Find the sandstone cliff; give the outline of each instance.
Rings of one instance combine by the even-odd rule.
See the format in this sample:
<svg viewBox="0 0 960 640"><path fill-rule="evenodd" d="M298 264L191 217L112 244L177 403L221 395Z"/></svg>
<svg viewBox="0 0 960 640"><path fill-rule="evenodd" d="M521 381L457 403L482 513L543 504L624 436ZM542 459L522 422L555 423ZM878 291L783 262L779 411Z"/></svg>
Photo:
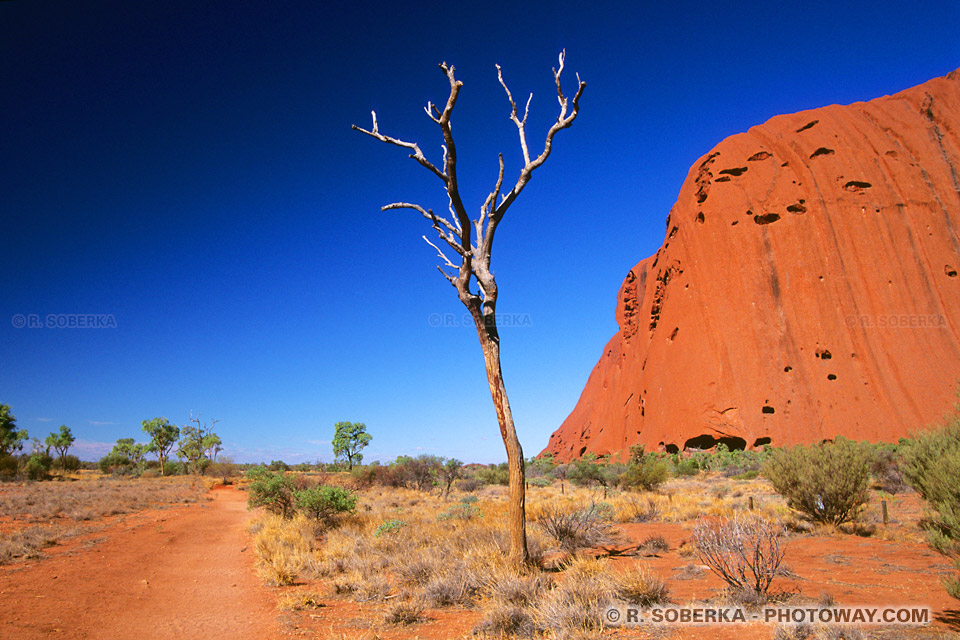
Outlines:
<svg viewBox="0 0 960 640"><path fill-rule="evenodd" d="M638 263L627 275L618 295L616 318L621 330L609 341L573 412L551 437L546 450L565 460L587 453L624 453L635 442L662 449L707 448L722 440L731 446L784 445L836 437L892 441L939 418L952 406L960 373L960 78L959 70L897 94L847 106L832 106L778 117L727 139L694 164L667 219L665 242L655 255Z"/></svg>

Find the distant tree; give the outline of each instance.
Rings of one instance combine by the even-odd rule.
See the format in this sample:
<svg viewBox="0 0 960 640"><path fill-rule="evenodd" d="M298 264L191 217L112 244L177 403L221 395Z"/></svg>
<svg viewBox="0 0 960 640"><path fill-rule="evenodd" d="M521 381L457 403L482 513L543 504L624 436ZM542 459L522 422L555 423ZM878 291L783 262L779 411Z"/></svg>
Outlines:
<svg viewBox="0 0 960 640"><path fill-rule="evenodd" d="M150 436L149 451L157 454L161 469L161 475L165 475L165 463L171 450L177 442L180 435L180 428L172 424L164 417L159 417L149 421L142 421L142 430Z"/></svg>
<svg viewBox="0 0 960 640"><path fill-rule="evenodd" d="M211 461L210 455L215 449L219 451L221 440L212 430L214 425L220 420L212 420L209 427L200 420L200 414L194 417L191 412L190 421L197 425L184 425L181 430L181 438L177 445L177 455L184 459L191 470L195 473L203 473Z"/></svg>
<svg viewBox="0 0 960 640"><path fill-rule="evenodd" d="M232 477L237 473L237 466L234 462L233 459L227 456L221 456L218 461L212 464L210 468L212 474L221 477L223 485L228 485L232 483Z"/></svg>
<svg viewBox="0 0 960 640"><path fill-rule="evenodd" d="M358 464L362 462L363 457L360 451L367 446L372 439L371 435L367 433L365 423L354 423L341 421L335 424L335 431L332 443L333 452L336 458L345 460L348 466L348 470L352 470L354 463Z"/></svg>
<svg viewBox="0 0 960 640"><path fill-rule="evenodd" d="M444 266L438 268L452 286L473 320L483 354L488 385L508 459L509 473L509 511L510 555L515 563L524 565L529 559L526 538L524 457L509 403L501 369L500 344L496 315L498 288L491 265L492 248L496 231L506 212L530 181L534 173L550 156L555 135L572 125L579 112L579 101L586 84L578 79L576 94L571 98L564 94L561 85L565 54L560 52L559 66L553 73L560 108L558 116L546 133L543 151L532 157L527 142L526 127L532 95L527 99L523 119L497 65L498 78L511 107L510 118L518 130L523 166L513 187L504 184L504 158L499 155L499 174L493 189L479 207L479 216L472 221L461 198L458 176L458 155L452 131L451 117L463 83L455 78L453 66L442 62L439 66L449 83L450 90L442 109L430 101L425 108L426 115L439 127L443 142L442 162L439 167L426 158L418 144L380 134L376 114L372 113L372 129L353 128L382 142L406 149L410 157L442 181L448 200L449 217L415 203L398 202L384 206L383 210L407 209L415 211L427 220L439 237L439 245L424 238L436 251ZM444 251L448 251L457 262L452 261Z"/></svg>
<svg viewBox="0 0 960 640"><path fill-rule="evenodd" d="M136 443L133 438L122 438L117 440L112 452L128 458L136 465L142 464L146 456L150 451L150 445L146 444Z"/></svg>
<svg viewBox="0 0 960 640"><path fill-rule="evenodd" d="M76 440L71 431L66 425L61 425L58 433L51 432L44 441L47 447L51 447L56 451L61 464L61 469L65 469L64 460L68 450Z"/></svg>
<svg viewBox="0 0 960 640"><path fill-rule="evenodd" d="M22 450L23 444L29 437L26 429L16 429L16 420L11 411L11 406L4 404L0 404L0 455L11 455Z"/></svg>
<svg viewBox="0 0 960 640"><path fill-rule="evenodd" d="M443 490L444 497L448 496L452 485L455 481L462 477L463 462L453 458L445 461L438 471L439 480Z"/></svg>

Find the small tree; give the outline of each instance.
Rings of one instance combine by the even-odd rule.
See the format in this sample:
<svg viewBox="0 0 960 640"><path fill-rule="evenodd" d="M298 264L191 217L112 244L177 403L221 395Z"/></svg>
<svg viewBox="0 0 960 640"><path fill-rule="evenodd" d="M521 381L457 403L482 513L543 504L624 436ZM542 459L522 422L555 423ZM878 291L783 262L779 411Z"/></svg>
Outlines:
<svg viewBox="0 0 960 640"><path fill-rule="evenodd" d="M565 51L559 54L559 66L553 73L560 108L558 117L546 133L543 151L532 158L527 142L526 127L532 95L527 101L523 118L519 118L517 106L497 64L498 78L511 107L510 119L517 127L523 159L523 166L513 187L502 193L505 166L502 153L499 157L499 173L494 187L479 208L479 216L471 221L461 197L457 163L458 155L452 132L451 117L463 83L455 78L453 66L443 63L439 65L449 83L449 94L442 110L429 101L425 109L426 115L439 127L443 140L442 162L440 168L425 157L417 143L400 140L380 133L375 111L372 115L372 129L353 128L380 141L409 150L409 156L442 181L448 198L450 218L413 203L399 202L383 206L383 210L408 209L418 212L428 221L459 264L454 263L438 245L424 238L437 252L445 267L455 273L437 267L452 286L473 320L483 354L488 385L508 459L509 475L509 511L510 555L515 563L522 564L529 560L526 538L524 457L509 403L501 369L500 342L496 318L498 288L491 265L492 248L496 231L506 212L532 178L534 171L544 164L551 153L554 137L558 132L571 126L579 113L579 101L586 86L577 76L578 86L572 99L564 94L561 85Z"/></svg>
<svg viewBox="0 0 960 640"><path fill-rule="evenodd" d="M348 466L348 470L352 470L354 463L358 464L362 462L363 457L360 451L367 446L372 439L371 435L367 433L365 423L354 423L341 421L335 424L335 431L332 443L333 452L336 458L345 460Z"/></svg>
<svg viewBox="0 0 960 640"><path fill-rule="evenodd" d="M61 425L58 433L50 433L45 440L46 447L52 447L57 453L60 464L61 470L65 470L64 460L68 450L76 440L71 431L66 425Z"/></svg>
<svg viewBox="0 0 960 640"><path fill-rule="evenodd" d="M111 453L128 458L135 465L139 466L144 460L150 448L148 444L144 444L136 443L133 438L122 438L118 439Z"/></svg>
<svg viewBox="0 0 960 640"><path fill-rule="evenodd" d="M212 473L220 477L223 485L228 485L232 483L232 478L236 473L237 466L234 462L233 459L227 456L220 456L217 461L211 465L211 473Z"/></svg>
<svg viewBox="0 0 960 640"><path fill-rule="evenodd" d="M443 493L444 497L449 496L452 484L462 476L462 471L463 463L456 459L451 458L444 463L438 470L438 476L443 489Z"/></svg>
<svg viewBox="0 0 960 640"><path fill-rule="evenodd" d="M196 473L203 473L211 461L210 454L220 449L221 439L212 430L218 420L212 420L209 428L200 419L200 414L194 417L191 412L190 421L197 425L184 425L181 429L181 438L177 444L177 455L186 461L189 469Z"/></svg>
<svg viewBox="0 0 960 640"><path fill-rule="evenodd" d="M11 411L11 406L4 404L0 404L0 456L11 455L22 450L23 444L29 437L26 429L16 429L16 420Z"/></svg>
<svg viewBox="0 0 960 640"><path fill-rule="evenodd" d="M159 417L151 420L142 422L142 430L150 436L149 451L154 452L157 454L161 469L161 475L165 475L165 463L171 450L177 442L180 435L180 428L172 424L164 417Z"/></svg>

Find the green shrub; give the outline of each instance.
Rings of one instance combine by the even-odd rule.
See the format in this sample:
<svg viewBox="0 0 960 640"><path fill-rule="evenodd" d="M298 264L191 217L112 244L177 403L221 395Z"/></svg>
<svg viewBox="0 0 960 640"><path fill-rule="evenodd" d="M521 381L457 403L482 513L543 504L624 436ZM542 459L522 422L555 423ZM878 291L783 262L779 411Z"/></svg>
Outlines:
<svg viewBox="0 0 960 640"><path fill-rule="evenodd" d="M314 520L330 523L339 513L354 511L356 504L356 496L351 492L341 487L324 485L295 490L293 494L294 507Z"/></svg>
<svg viewBox="0 0 960 640"><path fill-rule="evenodd" d="M33 453L28 457L24 466L24 470L30 480L42 480L47 478L51 467L53 463L53 458L47 454L41 453Z"/></svg>
<svg viewBox="0 0 960 640"><path fill-rule="evenodd" d="M290 470L290 466L282 460L275 460L270 462L268 469L275 472L278 471L284 472Z"/></svg>
<svg viewBox="0 0 960 640"><path fill-rule="evenodd" d="M920 434L903 449L903 473L906 479L928 503L930 511L927 517L927 535L929 544L939 552L954 559L956 567L960 571L960 412L943 427ZM944 580L944 585L951 596L960 600L960 577L955 576Z"/></svg>
<svg viewBox="0 0 960 640"><path fill-rule="evenodd" d="M82 464L80 460L76 455L68 454L61 459L55 459L53 464L54 468L67 472L71 472L79 470Z"/></svg>
<svg viewBox="0 0 960 640"><path fill-rule="evenodd" d="M461 500L459 504L449 507L445 512L438 514L437 519L442 520L458 519L461 520L470 520L476 517L482 518L484 513L474 504L478 501L472 496L467 496Z"/></svg>
<svg viewBox="0 0 960 640"><path fill-rule="evenodd" d="M631 461L626 470L620 478L620 484L627 488L647 490L653 490L666 481L669 473L667 464L661 457L653 453L646 453L642 445L631 447Z"/></svg>
<svg viewBox="0 0 960 640"><path fill-rule="evenodd" d="M800 445L790 448L775 450L763 468L763 475L770 480L776 491L785 497L790 507L805 514L816 521L838 525L855 519L869 499L869 485L872 454L869 446L839 437L835 441L806 446Z"/></svg>
<svg viewBox="0 0 960 640"><path fill-rule="evenodd" d="M378 526L374 534L374 537L379 537L382 535L395 532L406 526L407 523L401 520L393 519L383 522Z"/></svg>
<svg viewBox="0 0 960 640"><path fill-rule="evenodd" d="M251 480L249 487L248 508L264 507L268 511L284 518L290 517L293 513L293 497L294 485L293 480L282 472L278 473L273 473L261 465L247 471L247 478Z"/></svg>
<svg viewBox="0 0 960 640"><path fill-rule="evenodd" d="M550 485L551 483L550 479L545 477L533 477L527 481L529 485L535 487L544 488Z"/></svg>
<svg viewBox="0 0 960 640"><path fill-rule="evenodd" d="M479 469L476 473L476 479L485 485L501 485L505 486L509 484L509 475L507 463L502 463L498 465L492 465L483 469Z"/></svg>
<svg viewBox="0 0 960 640"><path fill-rule="evenodd" d="M110 452L98 461L98 469L105 474L122 474L129 470L132 466L132 461L127 457L115 452Z"/></svg>
<svg viewBox="0 0 960 640"><path fill-rule="evenodd" d="M680 477L687 477L697 475L701 471L696 461L691 458L681 458L678 456L674 463L674 474Z"/></svg>

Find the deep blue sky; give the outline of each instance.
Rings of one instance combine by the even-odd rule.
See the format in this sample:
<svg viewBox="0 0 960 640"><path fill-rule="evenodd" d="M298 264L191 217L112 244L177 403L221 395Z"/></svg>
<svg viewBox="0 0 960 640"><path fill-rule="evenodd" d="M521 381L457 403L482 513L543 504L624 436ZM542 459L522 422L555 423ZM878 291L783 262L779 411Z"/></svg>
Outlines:
<svg viewBox="0 0 960 640"><path fill-rule="evenodd" d="M415 141L439 164L440 137L421 107L446 99L448 87L437 63L454 63L464 87L453 119L467 210L475 212L496 178L496 153L506 152L508 181L519 171L517 136L493 67L498 62L515 97L534 91L529 138L535 147L558 112L550 70L565 47L570 90L577 70L588 83L577 122L557 137L554 152L500 226L493 266L501 289L499 309L520 324L501 330L505 379L526 455L537 454L574 405L615 324L615 293L628 270L662 243L666 215L691 164L720 140L780 113L873 98L906 88L960 67L960 2L648 3L518 2L391 3L15 0L0 3L0 402L11 404L20 425L40 438L63 422L73 428L81 457L94 458L119 437L141 436L139 421L161 415L185 424L191 410L222 421L216 428L237 460L328 460L334 422L364 421L374 437L367 460L425 452L485 463L505 459L472 327L431 326L431 314L464 314L452 288L436 273L434 252L420 238L430 227L412 212L379 213L382 204L404 199L445 211L441 183L402 153L350 130L352 122L366 127L375 108L383 132ZM117 327L100 329L17 328L16 315L110 314Z"/></svg>

